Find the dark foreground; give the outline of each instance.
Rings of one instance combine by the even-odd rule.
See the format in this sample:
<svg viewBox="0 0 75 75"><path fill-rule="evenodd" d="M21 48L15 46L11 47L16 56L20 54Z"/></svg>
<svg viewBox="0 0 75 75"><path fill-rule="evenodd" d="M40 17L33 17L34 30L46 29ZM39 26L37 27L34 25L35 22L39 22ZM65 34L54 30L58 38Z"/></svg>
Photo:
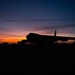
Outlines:
<svg viewBox="0 0 75 75"><path fill-rule="evenodd" d="M11 74L15 75L13 74L29 75L41 75L39 74L44 75L42 74L48 75L52 75L61 74L59 75L63 74L62 75L66 74L66 75L68 74L73 75L71 74L75 74L75 44L58 44L42 45L18 45L12 44L14 45L0 45L0 73L1 75L4 74L8 74L12 75Z"/></svg>

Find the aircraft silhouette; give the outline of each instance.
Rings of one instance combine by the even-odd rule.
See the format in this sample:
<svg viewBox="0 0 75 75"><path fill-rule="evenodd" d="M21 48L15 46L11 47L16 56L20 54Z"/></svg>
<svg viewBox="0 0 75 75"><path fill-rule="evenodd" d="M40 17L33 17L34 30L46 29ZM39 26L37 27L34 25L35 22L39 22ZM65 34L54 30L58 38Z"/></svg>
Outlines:
<svg viewBox="0 0 75 75"><path fill-rule="evenodd" d="M68 37L60 36L56 36L56 32L57 33L55 29L54 36L42 35L35 33L30 33L26 36L27 40L18 41L19 44L23 44L27 43L25 44L29 43L40 44L47 44L45 43L50 44L60 40L63 42L67 42L69 40L74 40L75 42L75 37Z"/></svg>
<svg viewBox="0 0 75 75"><path fill-rule="evenodd" d="M75 40L75 37L68 37L60 36L56 36L56 32L57 33L55 29L54 36L42 35L34 33L29 33L26 37L28 42L33 43L53 43L59 40L63 41L74 40Z"/></svg>

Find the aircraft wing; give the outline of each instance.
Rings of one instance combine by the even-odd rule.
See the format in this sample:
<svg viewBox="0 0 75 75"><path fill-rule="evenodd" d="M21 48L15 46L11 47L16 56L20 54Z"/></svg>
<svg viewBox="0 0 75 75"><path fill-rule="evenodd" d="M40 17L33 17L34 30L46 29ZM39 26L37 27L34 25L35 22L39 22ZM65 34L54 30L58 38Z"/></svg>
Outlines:
<svg viewBox="0 0 75 75"><path fill-rule="evenodd" d="M60 36L56 36L56 39L59 40L64 41L71 40L75 40L75 37L68 37Z"/></svg>

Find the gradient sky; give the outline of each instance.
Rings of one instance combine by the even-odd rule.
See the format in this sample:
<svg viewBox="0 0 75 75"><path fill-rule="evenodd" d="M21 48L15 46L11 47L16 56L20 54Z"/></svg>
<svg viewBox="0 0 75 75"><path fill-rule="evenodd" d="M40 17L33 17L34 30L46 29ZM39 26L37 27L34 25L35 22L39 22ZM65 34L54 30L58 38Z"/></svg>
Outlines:
<svg viewBox="0 0 75 75"><path fill-rule="evenodd" d="M16 42L20 40L25 39L26 35L31 32L39 33L40 34L44 34L53 35L55 29L56 31L57 29L57 35L64 36L68 36L75 37L75 0L0 0L0 42Z"/></svg>

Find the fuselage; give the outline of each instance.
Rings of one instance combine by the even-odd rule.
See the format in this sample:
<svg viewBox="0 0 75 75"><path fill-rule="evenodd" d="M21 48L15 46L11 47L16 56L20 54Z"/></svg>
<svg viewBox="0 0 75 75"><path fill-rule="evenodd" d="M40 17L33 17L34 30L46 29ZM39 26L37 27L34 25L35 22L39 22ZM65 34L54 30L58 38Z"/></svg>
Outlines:
<svg viewBox="0 0 75 75"><path fill-rule="evenodd" d="M59 40L63 41L74 40L75 40L75 37L68 37L60 36L56 36L56 31L54 35L54 36L41 35L34 33L30 33L26 36L28 41L30 42L39 43L53 43Z"/></svg>

